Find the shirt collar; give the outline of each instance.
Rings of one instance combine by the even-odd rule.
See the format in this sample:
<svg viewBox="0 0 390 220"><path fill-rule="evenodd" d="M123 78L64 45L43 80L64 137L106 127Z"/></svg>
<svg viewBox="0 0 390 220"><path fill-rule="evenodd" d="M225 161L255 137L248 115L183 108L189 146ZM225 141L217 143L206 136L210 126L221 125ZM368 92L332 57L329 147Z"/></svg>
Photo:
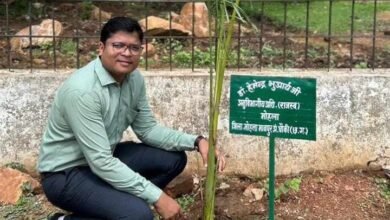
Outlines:
<svg viewBox="0 0 390 220"><path fill-rule="evenodd" d="M97 75L102 86L106 86L106 85L118 83L116 81L111 75L103 66L99 57L97 57L95 61L95 71Z"/></svg>

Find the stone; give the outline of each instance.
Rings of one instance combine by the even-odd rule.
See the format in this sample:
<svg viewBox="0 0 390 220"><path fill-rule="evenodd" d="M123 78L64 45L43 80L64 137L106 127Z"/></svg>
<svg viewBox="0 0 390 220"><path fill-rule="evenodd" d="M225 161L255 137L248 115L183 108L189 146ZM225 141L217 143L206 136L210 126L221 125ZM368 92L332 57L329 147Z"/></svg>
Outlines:
<svg viewBox="0 0 390 220"><path fill-rule="evenodd" d="M187 30L183 25L173 22L171 22L171 27L169 21L165 19L154 16L148 16L148 17L139 21L140 24L145 33L145 35L152 36L169 36L170 34L174 36L180 36L191 35L191 31ZM146 19L147 21L147 30L146 27ZM171 29L171 34L170 32Z"/></svg>
<svg viewBox="0 0 390 220"><path fill-rule="evenodd" d="M238 33L239 29L240 31L240 36L244 36L249 35L252 31L248 28L241 24L240 27L236 22L234 25L234 31ZM226 25L228 24L227 22Z"/></svg>
<svg viewBox="0 0 390 220"><path fill-rule="evenodd" d="M264 194L264 189L254 188L250 190L252 191L251 192L254 197L255 197L255 201L257 201L261 200Z"/></svg>
<svg viewBox="0 0 390 220"><path fill-rule="evenodd" d="M219 187L219 189L226 189L230 188L230 185L224 182L222 182Z"/></svg>
<svg viewBox="0 0 390 220"><path fill-rule="evenodd" d="M35 58L34 60L33 58L33 63L37 65L40 65L45 63L46 61L43 59Z"/></svg>
<svg viewBox="0 0 390 220"><path fill-rule="evenodd" d="M165 193L166 193L173 198L176 198L182 195L191 193L194 187L192 175L188 172L184 172L178 176L168 184L168 186L164 189Z"/></svg>
<svg viewBox="0 0 390 220"><path fill-rule="evenodd" d="M243 195L246 197L252 197L252 193L251 190L255 187L253 186L255 185L251 184L244 190Z"/></svg>
<svg viewBox="0 0 390 220"><path fill-rule="evenodd" d="M180 15L180 21L179 23L183 25L187 30L194 31L194 35L198 37L208 37L209 35L209 20L208 9L205 3L201 2L198 2L194 3L190 2L185 4L181 10ZM195 19L194 22L194 28L193 25L193 18Z"/></svg>
<svg viewBox="0 0 390 220"><path fill-rule="evenodd" d="M179 23L180 21L180 15L172 11L171 10L170 14L172 21L172 22Z"/></svg>
<svg viewBox="0 0 390 220"><path fill-rule="evenodd" d="M49 44L53 42L53 37L32 37L31 41L30 43L30 38L25 35L40 36L59 36L63 31L63 26L60 21L54 20L54 33L53 30L53 19L45 19L38 25L32 25L30 34L30 27L28 26L24 28L15 34L15 37L11 38L10 42L11 44L11 50L19 53L24 54L22 49L27 48L31 46L40 46L45 44ZM18 36L26 36L24 37L16 37Z"/></svg>
<svg viewBox="0 0 390 220"><path fill-rule="evenodd" d="M16 204L23 195L23 187L27 184L31 186L31 191L35 193L40 193L42 190L39 182L27 174L20 172L20 171L5 167L6 168L0 168L0 204L6 205L7 204Z"/></svg>
<svg viewBox="0 0 390 220"><path fill-rule="evenodd" d="M149 43L146 45L144 45L144 48L142 52L142 56L146 55L145 54L146 52L147 57L153 57L156 53L156 49L153 44Z"/></svg>
<svg viewBox="0 0 390 220"><path fill-rule="evenodd" d="M101 22L104 22L108 20L112 17L112 13L107 12L102 10L99 8L95 6L93 6L93 8L91 12L91 19L94 20L99 20L99 16L101 20ZM100 14L99 12L100 9Z"/></svg>

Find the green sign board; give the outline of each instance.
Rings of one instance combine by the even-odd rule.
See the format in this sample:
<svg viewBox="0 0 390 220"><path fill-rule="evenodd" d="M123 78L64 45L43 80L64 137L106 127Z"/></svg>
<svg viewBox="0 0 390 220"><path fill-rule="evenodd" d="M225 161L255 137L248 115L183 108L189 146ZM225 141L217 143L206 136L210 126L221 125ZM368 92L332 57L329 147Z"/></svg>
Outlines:
<svg viewBox="0 0 390 220"><path fill-rule="evenodd" d="M231 75L230 100L230 118L229 125L231 133L264 136L270 136L282 138L312 140L316 140L316 79L308 78L270 77L253 76Z"/></svg>

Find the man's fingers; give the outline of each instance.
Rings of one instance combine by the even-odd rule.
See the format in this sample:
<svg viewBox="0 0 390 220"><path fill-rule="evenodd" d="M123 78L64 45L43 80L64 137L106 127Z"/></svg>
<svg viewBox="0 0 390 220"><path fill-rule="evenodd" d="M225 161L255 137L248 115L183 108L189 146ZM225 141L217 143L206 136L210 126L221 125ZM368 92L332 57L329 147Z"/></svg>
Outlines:
<svg viewBox="0 0 390 220"><path fill-rule="evenodd" d="M204 167L207 167L207 163L208 157L207 152L203 154L202 155L202 156Z"/></svg>
<svg viewBox="0 0 390 220"><path fill-rule="evenodd" d="M225 157L223 155L219 155L217 158L218 171L221 172L224 170L226 163Z"/></svg>

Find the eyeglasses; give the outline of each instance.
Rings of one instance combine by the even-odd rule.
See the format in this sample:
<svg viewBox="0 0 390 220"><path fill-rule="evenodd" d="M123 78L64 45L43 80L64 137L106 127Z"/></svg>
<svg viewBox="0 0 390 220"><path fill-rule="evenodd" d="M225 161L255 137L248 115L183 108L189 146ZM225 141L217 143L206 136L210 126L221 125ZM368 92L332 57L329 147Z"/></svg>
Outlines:
<svg viewBox="0 0 390 220"><path fill-rule="evenodd" d="M122 53L123 53L128 49L131 54L135 55L139 55L143 49L143 47L142 46L133 44L127 45L123 43L113 43L111 44L115 51Z"/></svg>

